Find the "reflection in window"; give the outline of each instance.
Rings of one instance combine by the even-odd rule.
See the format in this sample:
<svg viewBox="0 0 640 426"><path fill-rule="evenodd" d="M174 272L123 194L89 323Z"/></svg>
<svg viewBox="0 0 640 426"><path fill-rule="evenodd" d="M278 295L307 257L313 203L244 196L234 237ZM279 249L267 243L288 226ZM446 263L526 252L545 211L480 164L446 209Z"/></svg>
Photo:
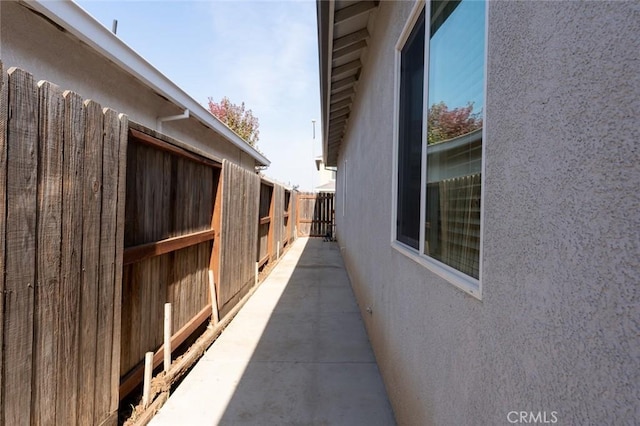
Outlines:
<svg viewBox="0 0 640 426"><path fill-rule="evenodd" d="M425 254L475 278L479 276L480 223L483 107L484 103L484 61L485 1L464 0L459 2L449 1L430 1L431 9L428 74L427 149L427 164L425 244Z"/></svg>

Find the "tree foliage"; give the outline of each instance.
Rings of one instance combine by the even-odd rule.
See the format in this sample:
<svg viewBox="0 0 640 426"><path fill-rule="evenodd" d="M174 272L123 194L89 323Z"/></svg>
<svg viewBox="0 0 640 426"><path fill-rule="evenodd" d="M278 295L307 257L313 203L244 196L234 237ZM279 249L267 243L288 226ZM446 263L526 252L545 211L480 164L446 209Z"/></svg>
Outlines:
<svg viewBox="0 0 640 426"><path fill-rule="evenodd" d="M216 117L251 145L255 147L259 139L259 119L253 115L252 110L245 108L244 102L239 105L233 104L225 95L219 103L210 98L208 100L208 106L210 113Z"/></svg>
<svg viewBox="0 0 640 426"><path fill-rule="evenodd" d="M429 109L427 119L427 132L428 144L432 144L446 140L469 133L482 127L483 124L480 112L473 114L473 103L469 103L466 107L460 107L450 110L444 102L440 102L432 105Z"/></svg>

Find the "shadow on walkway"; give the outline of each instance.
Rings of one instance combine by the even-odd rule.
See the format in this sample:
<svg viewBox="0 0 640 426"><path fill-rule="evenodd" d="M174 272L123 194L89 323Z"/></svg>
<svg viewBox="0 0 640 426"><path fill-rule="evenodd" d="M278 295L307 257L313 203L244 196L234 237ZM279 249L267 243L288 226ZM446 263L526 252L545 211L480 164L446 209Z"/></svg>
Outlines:
<svg viewBox="0 0 640 426"><path fill-rule="evenodd" d="M395 425L393 415L344 267L337 244L319 239L298 239L228 327L202 358L153 420L151 425L290 425Z"/></svg>

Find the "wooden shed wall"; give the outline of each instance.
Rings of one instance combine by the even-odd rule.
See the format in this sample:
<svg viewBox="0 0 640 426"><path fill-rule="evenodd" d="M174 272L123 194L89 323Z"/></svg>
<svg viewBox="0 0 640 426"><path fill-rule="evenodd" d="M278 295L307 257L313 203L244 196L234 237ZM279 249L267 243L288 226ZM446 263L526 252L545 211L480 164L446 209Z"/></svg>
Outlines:
<svg viewBox="0 0 640 426"><path fill-rule="evenodd" d="M259 220L260 186L260 179L258 175L225 160L223 164L223 181L220 251L220 277L217 286L218 305L221 318L230 310L251 287L255 281L255 264L257 257L257 240Z"/></svg>
<svg viewBox="0 0 640 426"><path fill-rule="evenodd" d="M0 423L10 425L49 424L116 424L118 404L117 392L119 375L120 295L124 206L124 186L127 118L71 92L61 92L55 85L45 82L36 83L29 73L12 67L7 74L1 71L0 122L0 208L5 214L0 215L0 270L0 289L4 294L4 303L0 304L1 380Z"/></svg>

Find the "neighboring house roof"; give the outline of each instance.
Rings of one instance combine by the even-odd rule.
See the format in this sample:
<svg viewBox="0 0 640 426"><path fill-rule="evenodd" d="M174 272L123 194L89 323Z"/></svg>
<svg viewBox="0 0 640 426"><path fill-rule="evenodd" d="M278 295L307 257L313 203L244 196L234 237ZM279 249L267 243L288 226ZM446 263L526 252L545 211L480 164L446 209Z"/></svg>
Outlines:
<svg viewBox="0 0 640 426"><path fill-rule="evenodd" d="M316 187L315 190L319 192L335 192L335 180L332 180L322 185Z"/></svg>
<svg viewBox="0 0 640 426"><path fill-rule="evenodd" d="M323 138L323 158L326 166L337 166L338 151L345 132L362 65L363 55L365 51L378 1L370 1L333 0L327 1L317 0L317 13L322 114Z"/></svg>
<svg viewBox="0 0 640 426"><path fill-rule="evenodd" d="M212 115L209 111L143 58L125 43L91 16L78 5L68 0L60 1L34 0L24 4L57 24L89 46L102 56L109 60L157 93L163 96L184 110L189 110L189 115L222 136L238 148L251 156L259 166L267 166L271 163L266 157L251 146L222 122Z"/></svg>

